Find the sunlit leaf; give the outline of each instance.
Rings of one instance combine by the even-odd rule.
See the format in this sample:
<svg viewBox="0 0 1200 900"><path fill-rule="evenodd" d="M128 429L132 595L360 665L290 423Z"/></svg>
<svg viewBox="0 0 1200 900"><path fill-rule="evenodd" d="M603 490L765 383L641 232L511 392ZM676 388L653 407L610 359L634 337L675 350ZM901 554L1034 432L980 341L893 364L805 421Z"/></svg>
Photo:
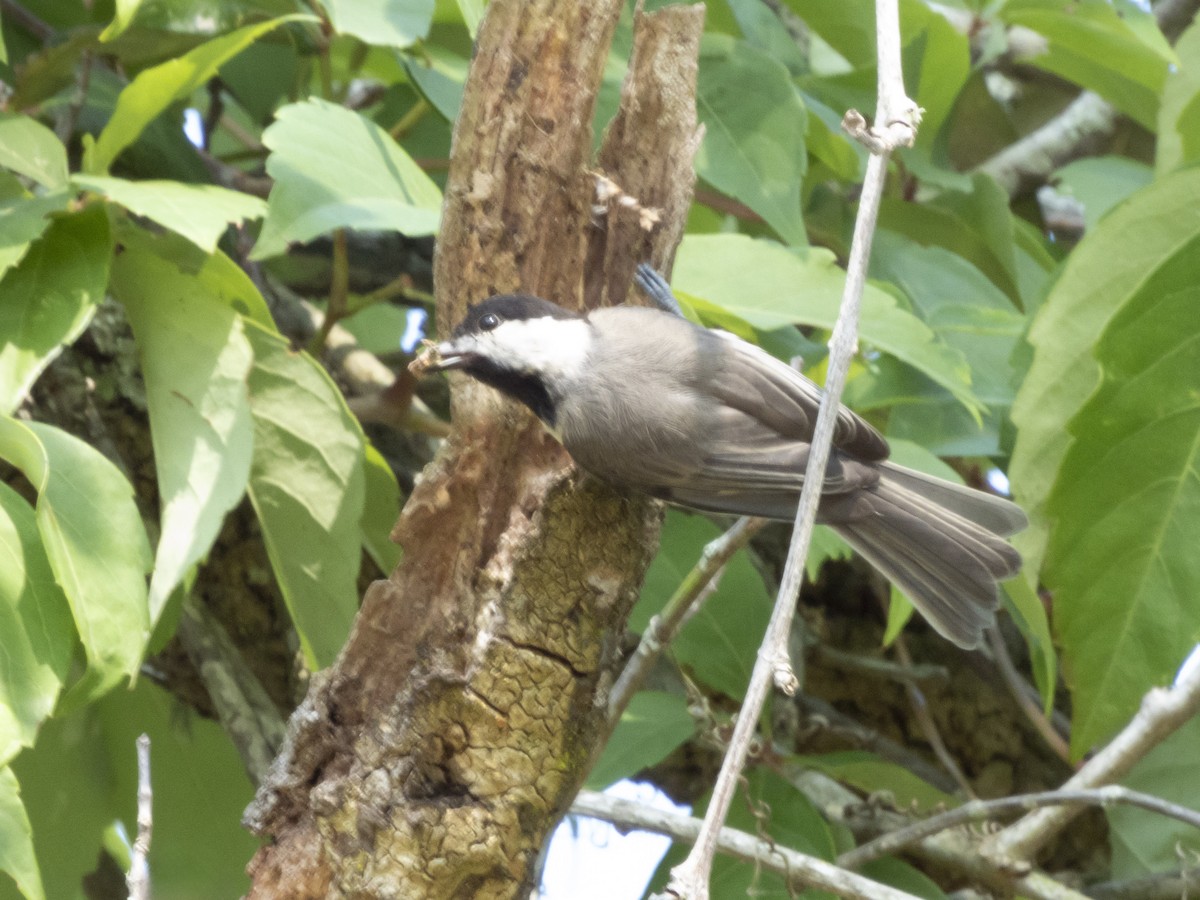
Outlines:
<svg viewBox="0 0 1200 900"><path fill-rule="evenodd" d="M428 34L435 6L434 0L323 0L335 28L339 33L352 35L369 44L401 48L408 47Z"/></svg>
<svg viewBox="0 0 1200 900"><path fill-rule="evenodd" d="M11 769L6 766L0 768L0 871L8 874L14 881L22 896L29 900L43 900L45 895L37 862L34 855L31 828L22 799L19 785Z"/></svg>
<svg viewBox="0 0 1200 900"><path fill-rule="evenodd" d="M97 305L103 300L108 279L111 254L111 240L107 216L99 207L56 219L42 237L35 242L20 263L0 280L0 413L12 412L23 400L36 379L57 356L63 346L75 340L88 324Z"/></svg>
<svg viewBox="0 0 1200 900"><path fill-rule="evenodd" d="M72 687L72 698L79 702L94 698L137 671L149 634L145 576L151 561L149 543L128 480L108 459L84 442L52 426L0 417L0 455L21 470L38 492L36 520L55 578L66 595L90 667L81 682Z"/></svg>
<svg viewBox="0 0 1200 900"><path fill-rule="evenodd" d="M101 41L112 41L123 33L133 22L144 0L114 0L115 15L113 20L100 35Z"/></svg>
<svg viewBox="0 0 1200 900"><path fill-rule="evenodd" d="M266 165L275 182L269 198L268 213L252 256L259 259L283 253L290 242L303 242L340 227L364 230L395 230L410 236L430 235L437 229L441 206L441 191L387 133L362 115L322 100L314 99L282 108L262 140L273 151Z"/></svg>
<svg viewBox="0 0 1200 900"><path fill-rule="evenodd" d="M0 115L0 165L29 178L47 188L53 189L63 187L67 181L68 169L66 149L54 132L36 120L24 115L5 113Z"/></svg>
<svg viewBox="0 0 1200 900"><path fill-rule="evenodd" d="M292 15L252 24L212 40L177 58L144 70L122 91L113 114L89 154L85 156L85 170L92 174L105 174L120 152L133 143L149 123L175 101L189 96L217 73L221 65L266 33L288 21L311 20L312 16Z"/></svg>
<svg viewBox="0 0 1200 900"><path fill-rule="evenodd" d="M135 336L146 389L161 509L161 529L149 597L151 624L156 623L169 596L193 566L207 555L227 513L243 496L249 475L253 436L246 381L253 357L239 314L192 272L155 251L163 246L129 228L122 236L123 250L113 262L112 291L124 305Z"/></svg>
<svg viewBox="0 0 1200 900"><path fill-rule="evenodd" d="M69 665L74 642L74 629L67 600L56 583L38 531L34 509L10 488L0 482L0 627L4 650L0 668L0 766L6 765L21 746L31 746L40 724L52 712Z"/></svg>
<svg viewBox="0 0 1200 900"><path fill-rule="evenodd" d="M321 668L330 664L346 639L357 608L356 580L361 560L360 522L364 504L363 435L336 385L310 356L292 351L285 338L248 322L246 332L254 349L254 363L249 382L255 437L249 492L264 533L268 554L310 666Z"/></svg>
<svg viewBox="0 0 1200 900"><path fill-rule="evenodd" d="M0 276L20 261L24 256L33 240L40 236L50 225L50 214L64 210L70 201L70 195L64 191L37 197L11 197L0 201Z"/></svg>
<svg viewBox="0 0 1200 900"><path fill-rule="evenodd" d="M373 444L366 442L364 456L365 498L361 525L363 545L381 571L387 576L400 561L401 548L389 538L399 516L401 501L400 489L391 466Z"/></svg>
<svg viewBox="0 0 1200 900"><path fill-rule="evenodd" d="M72 179L75 185L101 194L131 211L180 234L208 252L216 251L218 241L229 225L262 217L266 211L266 203L258 197L212 185L198 185L166 180L129 181L113 177L77 175Z"/></svg>

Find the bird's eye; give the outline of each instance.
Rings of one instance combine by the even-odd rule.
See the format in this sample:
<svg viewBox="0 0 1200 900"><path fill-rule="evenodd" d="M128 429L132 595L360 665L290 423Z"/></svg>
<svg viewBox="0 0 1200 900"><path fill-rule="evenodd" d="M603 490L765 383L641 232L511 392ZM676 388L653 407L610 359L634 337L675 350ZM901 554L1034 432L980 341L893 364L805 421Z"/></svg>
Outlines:
<svg viewBox="0 0 1200 900"><path fill-rule="evenodd" d="M495 329L502 322L498 315L489 313L481 317L479 321L479 328L483 331L490 331Z"/></svg>

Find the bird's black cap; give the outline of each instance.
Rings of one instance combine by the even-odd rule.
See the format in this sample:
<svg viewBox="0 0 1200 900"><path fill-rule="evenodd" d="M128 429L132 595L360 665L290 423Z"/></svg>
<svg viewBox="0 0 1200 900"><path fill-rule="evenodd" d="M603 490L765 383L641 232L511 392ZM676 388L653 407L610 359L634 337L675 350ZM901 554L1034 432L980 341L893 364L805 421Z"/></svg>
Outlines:
<svg viewBox="0 0 1200 900"><path fill-rule="evenodd" d="M485 330L481 323L485 316L494 315L502 321L516 321L542 318L571 319L580 318L579 314L562 308L553 303L532 295L524 294L508 294L494 296L471 306L464 318L454 330L453 337Z"/></svg>

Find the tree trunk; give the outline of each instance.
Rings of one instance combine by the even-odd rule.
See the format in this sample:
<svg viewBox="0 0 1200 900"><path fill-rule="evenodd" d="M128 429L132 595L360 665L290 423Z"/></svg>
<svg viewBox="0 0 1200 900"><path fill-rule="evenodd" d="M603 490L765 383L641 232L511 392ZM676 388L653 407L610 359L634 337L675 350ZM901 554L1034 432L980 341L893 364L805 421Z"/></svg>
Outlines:
<svg viewBox="0 0 1200 900"><path fill-rule="evenodd" d="M393 533L406 555L394 574L369 588L350 639L334 667L318 676L290 723L287 742L245 818L249 828L272 839L250 864L253 897L365 896L415 898L522 896L534 885L538 852L586 776L627 616L656 543L658 514L646 500L626 497L576 472L566 454L528 413L465 379L454 384L455 431L415 489ZM634 266L645 258L666 269L683 228L693 185L692 158L699 139L694 107L696 67L704 7L676 7L636 17L634 49L619 111L595 164L643 207L657 209L658 219L596 196L590 122L622 0L493 0L481 29L455 136L435 268L438 321L443 330L460 319L468 303L519 288L570 306L624 301Z"/></svg>

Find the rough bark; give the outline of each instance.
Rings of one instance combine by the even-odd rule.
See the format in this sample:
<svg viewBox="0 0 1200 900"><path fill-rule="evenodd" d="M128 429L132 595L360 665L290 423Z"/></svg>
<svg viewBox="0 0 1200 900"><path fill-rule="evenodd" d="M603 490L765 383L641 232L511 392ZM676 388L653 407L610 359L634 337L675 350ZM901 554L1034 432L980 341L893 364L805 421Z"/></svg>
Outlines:
<svg viewBox="0 0 1200 900"><path fill-rule="evenodd" d="M406 552L397 572L369 589L353 632L338 662L317 680L289 725L288 740L245 818L250 828L273 839L251 862L252 897L518 897L532 888L539 849L579 788L604 711L604 690L617 659L619 638L656 540L657 513L646 501L628 498L576 473L564 452L527 413L465 380L453 386L455 431L415 489L393 534ZM570 0L495 0L481 29L455 137L435 273L439 322L454 323L472 300L519 288L579 307L584 297L620 302L637 261L671 259L694 184L690 161L697 142L693 92L703 8L675 8L638 18L634 56L620 117L608 135L600 161L659 161L621 174L624 191L661 210L661 222L648 231L625 209L595 214L590 131L595 95L622 4L617 0L583 4Z"/></svg>

